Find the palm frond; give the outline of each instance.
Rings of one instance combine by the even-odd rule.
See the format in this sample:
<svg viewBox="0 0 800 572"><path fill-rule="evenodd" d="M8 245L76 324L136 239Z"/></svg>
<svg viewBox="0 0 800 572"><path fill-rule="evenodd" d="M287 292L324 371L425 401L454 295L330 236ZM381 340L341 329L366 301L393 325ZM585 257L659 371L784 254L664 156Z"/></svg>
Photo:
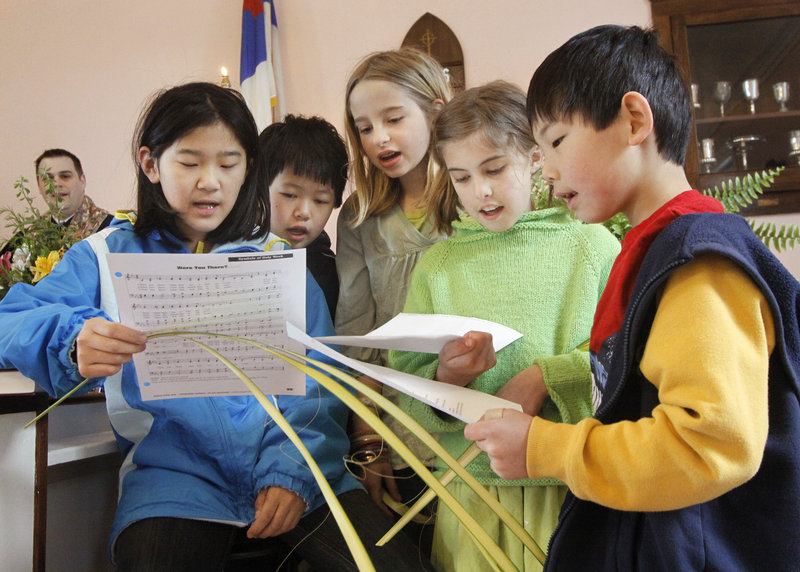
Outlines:
<svg viewBox="0 0 800 572"><path fill-rule="evenodd" d="M511 561L475 520L456 500L440 481L436 479L397 436L377 416L331 377L326 376L323 372L333 376L368 396L382 408L405 425L421 439L492 508L505 523L512 534L516 535L541 563L545 560L545 553L501 504L489 494L459 462L447 453L430 434L398 407L351 376L330 365L279 347L265 345L253 340L209 332L185 331L165 331L148 335L149 339L164 337L181 337L197 344L213 354L238 376L258 398L260 390L229 361L207 346L196 340L193 336L208 336L234 340L255 346L282 359L311 377L345 403L352 411L366 420L386 442L408 462L445 505L449 507L470 533L477 546L487 559L487 563L495 570L510 571L516 569ZM355 558L368 558L361 547L356 544L350 548ZM322 371L318 371L300 362L312 365ZM339 527L346 526L350 523L342 522ZM267 409L268 405L259 400Z"/></svg>

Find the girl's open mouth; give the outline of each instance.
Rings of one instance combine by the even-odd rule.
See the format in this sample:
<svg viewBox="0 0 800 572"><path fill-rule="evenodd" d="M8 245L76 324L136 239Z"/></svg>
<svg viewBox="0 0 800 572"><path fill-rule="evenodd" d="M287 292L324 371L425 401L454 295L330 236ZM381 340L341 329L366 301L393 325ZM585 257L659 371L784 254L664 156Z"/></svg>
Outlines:
<svg viewBox="0 0 800 572"><path fill-rule="evenodd" d="M378 154L378 159L382 167L389 167L393 166L400 160L401 154L399 151L389 151Z"/></svg>
<svg viewBox="0 0 800 572"><path fill-rule="evenodd" d="M492 207L489 207L481 209L480 212L483 216L490 219L498 217L502 212L504 207L500 206L496 206Z"/></svg>
<svg viewBox="0 0 800 572"><path fill-rule="evenodd" d="M195 208L205 213L211 213L218 207L218 203L208 202L197 202L193 204Z"/></svg>

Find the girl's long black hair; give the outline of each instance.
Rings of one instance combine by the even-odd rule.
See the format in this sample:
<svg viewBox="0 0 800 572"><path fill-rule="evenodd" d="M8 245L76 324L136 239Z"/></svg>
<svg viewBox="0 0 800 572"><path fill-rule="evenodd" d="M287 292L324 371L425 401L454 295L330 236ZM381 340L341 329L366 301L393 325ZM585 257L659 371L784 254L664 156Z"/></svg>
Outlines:
<svg viewBox="0 0 800 572"><path fill-rule="evenodd" d="M196 128L221 123L228 127L246 152L247 173L233 208L224 221L205 238L208 243L218 244L243 239L261 238L269 232L269 207L268 188L260 180L258 131L255 122L241 94L235 90L223 88L211 83L197 82L182 85L158 92L152 98L139 119L133 140L132 150L137 170L137 218L134 229L137 236L144 237L155 231L168 231L180 240L187 240L176 225L176 215L167 202L160 183L152 183L139 166L138 154L141 147L147 147L155 161L176 141Z"/></svg>

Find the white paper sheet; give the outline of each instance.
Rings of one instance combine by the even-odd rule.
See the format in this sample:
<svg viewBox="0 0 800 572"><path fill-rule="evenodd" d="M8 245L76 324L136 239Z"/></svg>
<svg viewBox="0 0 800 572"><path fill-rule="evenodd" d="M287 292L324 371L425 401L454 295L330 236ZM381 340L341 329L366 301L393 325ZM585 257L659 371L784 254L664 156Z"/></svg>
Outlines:
<svg viewBox="0 0 800 572"><path fill-rule="evenodd" d="M435 381L349 358L309 336L291 323L287 323L286 328L289 336L307 346L351 368L416 398L467 423L477 421L488 409L507 408L521 411L521 405L494 396L466 388Z"/></svg>
<svg viewBox="0 0 800 572"><path fill-rule="evenodd" d="M111 253L107 257L122 323L147 333L165 330L195 330L238 336L267 344L280 345L297 352L304 352L304 346L286 337L285 322L290 321L305 329L305 249L273 252L217 254L153 254ZM192 342L176 337L150 339L145 351L133 356L142 395L144 400L215 395L249 395L248 389L224 364ZM305 376L295 368L260 349L240 342L207 336L195 336L199 341L212 347L239 367L267 394L305 394Z"/></svg>
<svg viewBox="0 0 800 572"><path fill-rule="evenodd" d="M497 323L477 318L439 314L424 314L400 313L382 326L362 336L329 336L315 338L325 343L362 347L438 354L442 347L449 341L460 338L469 331L479 331L491 333L495 352L522 337L521 333L513 329Z"/></svg>

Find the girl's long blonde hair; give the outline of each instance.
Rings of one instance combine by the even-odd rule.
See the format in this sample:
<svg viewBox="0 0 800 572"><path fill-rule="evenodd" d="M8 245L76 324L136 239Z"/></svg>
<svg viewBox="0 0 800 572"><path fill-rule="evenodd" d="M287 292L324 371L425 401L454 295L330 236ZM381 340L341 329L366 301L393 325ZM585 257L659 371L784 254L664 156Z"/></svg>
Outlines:
<svg viewBox="0 0 800 572"><path fill-rule="evenodd" d="M347 83L345 98L345 132L351 159L351 169L355 190L346 203L354 212L352 224L356 226L368 219L383 213L398 202L401 192L400 181L392 179L371 163L362 147L359 132L354 123L349 101L352 91L358 83L364 80L379 80L391 82L404 90L414 100L429 119L434 118L439 106L435 104L436 99L447 103L451 96L451 89L443 68L435 59L417 50L406 48L379 52L368 55L356 66ZM423 160L427 160L426 197L437 170L437 166L431 155L430 150Z"/></svg>
<svg viewBox="0 0 800 572"><path fill-rule="evenodd" d="M478 132L490 146L501 150L510 149L531 156L536 146L526 114L526 95L517 85L499 80L460 93L447 104L435 120L432 137L433 158L441 166L430 187L427 202L428 214L432 217L437 230L448 233L452 232L452 222L458 219L461 205L446 167L441 151L444 144L464 139Z"/></svg>

